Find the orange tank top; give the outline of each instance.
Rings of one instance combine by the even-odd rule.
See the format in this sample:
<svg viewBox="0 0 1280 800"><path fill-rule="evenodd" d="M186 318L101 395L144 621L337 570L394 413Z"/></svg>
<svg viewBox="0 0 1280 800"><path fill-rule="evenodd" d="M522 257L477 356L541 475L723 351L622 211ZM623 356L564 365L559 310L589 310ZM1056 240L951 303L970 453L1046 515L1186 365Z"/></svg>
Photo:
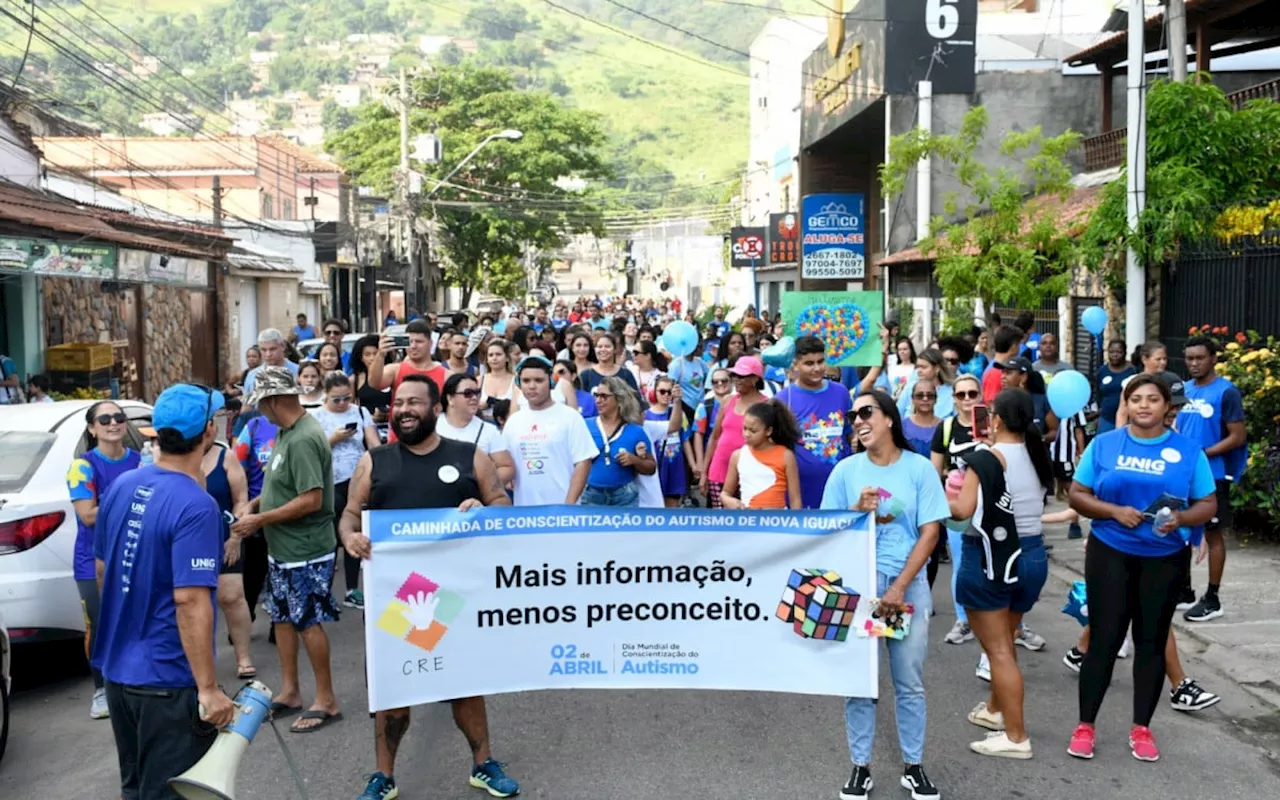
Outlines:
<svg viewBox="0 0 1280 800"><path fill-rule="evenodd" d="M754 450L749 446L742 447L738 452L739 496L746 507L756 509L783 509L787 507L786 447L774 445L766 449Z"/></svg>

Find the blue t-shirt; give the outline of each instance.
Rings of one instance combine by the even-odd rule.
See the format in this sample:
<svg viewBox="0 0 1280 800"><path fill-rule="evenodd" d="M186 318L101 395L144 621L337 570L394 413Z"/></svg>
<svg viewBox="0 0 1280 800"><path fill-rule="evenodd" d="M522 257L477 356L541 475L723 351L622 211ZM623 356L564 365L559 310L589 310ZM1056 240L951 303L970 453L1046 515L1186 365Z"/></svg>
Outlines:
<svg viewBox="0 0 1280 800"><path fill-rule="evenodd" d="M852 428L851 395L842 385L824 380L821 389L810 390L793 383L778 393L777 398L795 414L801 433L800 447L795 448L803 508L814 509L821 505L824 487L832 471L839 462L852 454L850 442Z"/></svg>
<svg viewBox="0 0 1280 800"><path fill-rule="evenodd" d="M256 380L256 376L261 366L251 369L245 377L243 387L243 392L246 397L252 393ZM285 366L296 376L299 371L299 365L293 361L285 360Z"/></svg>
<svg viewBox="0 0 1280 800"><path fill-rule="evenodd" d="M1178 499L1184 508L1198 500L1215 494L1215 486L1208 460L1197 443L1177 433L1169 431L1153 439L1140 439L1129 435L1128 426L1098 435L1086 448L1073 475L1073 481L1090 488L1098 499L1123 507L1127 506L1146 512L1163 494ZM1178 551L1186 545L1177 533L1164 536L1156 535L1150 520L1145 520L1135 528L1129 529L1112 518L1092 522L1091 533L1109 546L1127 554L1141 556L1166 556Z"/></svg>
<svg viewBox="0 0 1280 800"><path fill-rule="evenodd" d="M640 454L636 447L643 447L645 454L653 455L652 446L642 426L630 423L624 424L614 438L610 439L607 447L598 416L586 425L600 454L593 460L587 483L590 487L603 489L622 487L636 478L635 468L622 466L617 462L617 457L623 449L634 455Z"/></svg>
<svg viewBox="0 0 1280 800"><path fill-rule="evenodd" d="M669 376L678 383L681 389L684 403L694 406L702 399L705 388L708 370L707 365L701 359L684 357L672 360L668 372Z"/></svg>
<svg viewBox="0 0 1280 800"><path fill-rule="evenodd" d="M216 501L190 476L151 465L120 476L101 502L94 540L94 556L105 563L101 603L92 663L108 681L125 685L179 688L196 685L180 638L174 596L175 588L206 587L213 604L223 549L221 518Z"/></svg>
<svg viewBox="0 0 1280 800"><path fill-rule="evenodd" d="M892 578L900 575L919 537L919 527L932 522L942 522L952 515L937 473L929 459L912 452L903 452L897 461L887 466L873 464L866 453L856 454L838 464L827 481L821 504L822 510L849 510L856 504L864 487L874 487L880 490L880 501L876 516L876 571Z"/></svg>
<svg viewBox="0 0 1280 800"><path fill-rule="evenodd" d="M1098 371L1095 378L1095 383L1098 399L1100 420L1109 424L1105 430L1114 429L1117 414L1121 403L1124 382L1137 372L1132 364L1119 371L1113 371L1109 365L1103 365Z"/></svg>
<svg viewBox="0 0 1280 800"><path fill-rule="evenodd" d="M730 333L731 327L727 321L722 321L716 322L714 321L708 324L714 325L716 329L716 336L718 339L722 339Z"/></svg>
<svg viewBox="0 0 1280 800"><path fill-rule="evenodd" d="M578 405L578 409L584 418L591 418L598 415L598 410L594 399L590 391L579 389L575 390Z"/></svg>
<svg viewBox="0 0 1280 800"><path fill-rule="evenodd" d="M909 417L903 417L902 421L904 434L913 451L927 458L931 457L933 437L940 423L928 427L915 424Z"/></svg>
<svg viewBox="0 0 1280 800"><path fill-rule="evenodd" d="M124 454L119 460L109 458L95 448L72 461L67 474L67 484L71 501L98 500L98 504L118 477L139 466L141 454L127 447ZM77 518L77 535L75 540L73 562L73 575L75 580L96 580L93 546L94 528L86 525Z"/></svg>
<svg viewBox="0 0 1280 800"><path fill-rule="evenodd" d="M1214 446L1226 437L1228 423L1243 422L1245 418L1240 392L1229 380L1217 376L1211 383L1202 386L1193 381L1184 382L1184 389L1189 401L1179 411L1175 423L1178 433L1197 443L1203 449ZM1225 480L1227 473L1224 456L1220 455L1207 458L1215 480Z"/></svg>
<svg viewBox="0 0 1280 800"><path fill-rule="evenodd" d="M262 488L265 468L273 451L278 428L262 415L250 419L238 436L234 448L237 458L245 470L250 500L259 496Z"/></svg>
<svg viewBox="0 0 1280 800"><path fill-rule="evenodd" d="M292 330L296 341L300 341L318 338L316 330L313 325L308 324L306 327L295 325Z"/></svg>

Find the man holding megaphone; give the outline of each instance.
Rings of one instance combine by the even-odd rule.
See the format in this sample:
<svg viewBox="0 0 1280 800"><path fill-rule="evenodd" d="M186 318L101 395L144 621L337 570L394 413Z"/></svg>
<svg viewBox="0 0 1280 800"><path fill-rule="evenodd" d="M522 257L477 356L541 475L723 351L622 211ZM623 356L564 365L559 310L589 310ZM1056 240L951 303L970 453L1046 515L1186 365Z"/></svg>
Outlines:
<svg viewBox="0 0 1280 800"><path fill-rule="evenodd" d="M202 458L215 442L214 414L225 405L221 393L199 386L178 383L161 393L154 407L152 421L158 448L154 463L120 476L100 503L93 547L101 596L101 615L91 663L103 674L121 773L121 792L125 800L156 800L175 797L167 782L195 764L213 744L219 728L233 721L233 701L216 685L214 647L215 592L223 549L220 512L203 485Z"/></svg>

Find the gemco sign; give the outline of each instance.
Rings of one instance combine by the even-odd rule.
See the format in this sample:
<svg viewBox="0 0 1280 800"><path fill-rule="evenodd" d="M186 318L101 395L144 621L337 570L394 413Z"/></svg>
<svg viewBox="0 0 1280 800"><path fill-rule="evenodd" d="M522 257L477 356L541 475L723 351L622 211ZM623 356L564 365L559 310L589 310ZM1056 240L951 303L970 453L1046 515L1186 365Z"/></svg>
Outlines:
<svg viewBox="0 0 1280 800"><path fill-rule="evenodd" d="M817 194L803 197L801 212L803 226L801 251L802 257L801 277L805 279L828 279L861 280L865 278L865 196L860 194Z"/></svg>

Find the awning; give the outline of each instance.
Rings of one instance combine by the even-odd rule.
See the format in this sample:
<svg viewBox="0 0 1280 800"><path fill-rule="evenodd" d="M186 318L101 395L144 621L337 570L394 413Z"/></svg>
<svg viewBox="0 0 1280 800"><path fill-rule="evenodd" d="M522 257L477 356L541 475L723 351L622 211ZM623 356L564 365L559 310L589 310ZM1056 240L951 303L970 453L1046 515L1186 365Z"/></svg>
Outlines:
<svg viewBox="0 0 1280 800"><path fill-rule="evenodd" d="M242 240L238 240L227 256L227 260L233 269L247 270L261 272L276 273L282 276L293 274L300 274L304 271L296 265L293 260L282 254L252 244Z"/></svg>

